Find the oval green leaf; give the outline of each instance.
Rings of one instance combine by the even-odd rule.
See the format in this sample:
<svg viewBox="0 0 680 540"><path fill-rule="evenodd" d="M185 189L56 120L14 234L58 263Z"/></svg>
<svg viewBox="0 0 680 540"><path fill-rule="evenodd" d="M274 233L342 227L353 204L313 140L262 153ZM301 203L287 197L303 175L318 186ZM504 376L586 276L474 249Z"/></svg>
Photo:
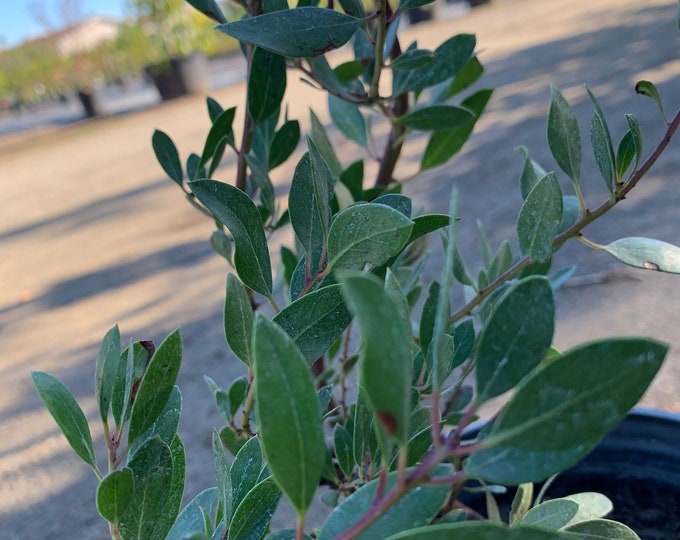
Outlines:
<svg viewBox="0 0 680 540"><path fill-rule="evenodd" d="M617 338L589 343L573 349L545 363L524 380L516 393L503 409L487 436L481 443L483 449L472 454L464 464L467 474L493 483L511 485L542 480L575 464L583 457L612 429L617 425L638 401L655 376L669 347L657 341L639 338Z"/></svg>
<svg viewBox="0 0 680 540"><path fill-rule="evenodd" d="M485 521L467 521L465 522L453 523L420 528L391 536L385 540L574 540L567 534L529 527L516 527L508 528L502 524Z"/></svg>
<svg viewBox="0 0 680 540"><path fill-rule="evenodd" d="M606 246L603 249L622 262L628 265L644 269L676 274L680 273L680 247L655 239L640 237L628 237L617 240Z"/></svg>
<svg viewBox="0 0 680 540"><path fill-rule="evenodd" d="M190 183L193 193L230 231L234 239L235 248L234 257L234 264L239 277L244 284L264 296L270 296L272 289L272 274L268 248L261 218L256 206L246 194L233 186L212 180L198 180Z"/></svg>
<svg viewBox="0 0 680 540"><path fill-rule="evenodd" d="M128 432L128 445L132 443L158 420L164 410L173 390L180 367L182 356L182 343L179 330L174 330L159 346L148 365L140 384L132 407Z"/></svg>
<svg viewBox="0 0 680 540"><path fill-rule="evenodd" d="M249 491L234 513L230 526L228 536L228 540L259 540L268 528L279 502L281 494L279 488L272 478L267 478L259 483Z"/></svg>
<svg viewBox="0 0 680 540"><path fill-rule="evenodd" d="M613 521L601 519L595 519L581 522L563 529L565 533L569 533L571 537L580 540L640 540L640 538L635 532L625 525L621 523Z"/></svg>
<svg viewBox="0 0 680 540"><path fill-rule="evenodd" d="M252 329L254 318L254 313L247 292L237 277L230 273L227 275L224 314L224 330L227 343L236 356L249 367L251 364L251 351Z"/></svg>
<svg viewBox="0 0 680 540"><path fill-rule="evenodd" d="M385 431L404 445L408 440L409 432L408 426L411 408L410 395L411 374L410 333L404 332L404 325L398 307L377 278L371 275L352 274L338 276L349 308L355 314L362 335L363 345L360 358L360 385L369 401L372 408Z"/></svg>
<svg viewBox="0 0 680 540"><path fill-rule="evenodd" d="M579 128L575 114L566 100L558 89L551 85L551 102L548 117L547 135L549 147L555 160L560 167L574 183L578 183L580 179L581 161L581 144Z"/></svg>
<svg viewBox="0 0 680 540"><path fill-rule="evenodd" d="M494 308L482 332L477 350L475 363L477 384L477 398L480 402L499 395L511 389L543 360L551 345L554 328L554 315L555 309L552 289L548 280L539 276L531 276L518 282L505 292Z"/></svg>
<svg viewBox="0 0 680 540"><path fill-rule="evenodd" d="M33 371L31 377L34 385L41 399L54 419L75 453L96 471L97 467L92 438L85 415L73 396L62 382L46 372Z"/></svg>
<svg viewBox="0 0 680 540"><path fill-rule="evenodd" d="M133 473L131 468L126 467L118 471L113 471L102 480L98 486L96 494L96 500L97 508L101 516L108 521L115 524L119 522L121 517L125 512L132 498L134 487Z"/></svg>
<svg viewBox="0 0 680 540"><path fill-rule="evenodd" d="M284 56L296 58L317 56L344 45L360 27L362 20L333 10L308 6L269 13L217 26L217 29L241 41L261 47Z"/></svg>
<svg viewBox="0 0 680 540"><path fill-rule="evenodd" d="M346 307L339 285L331 285L309 293L294 301L275 316L273 320L284 329L294 341L308 364L312 363L325 353L342 334L351 321L352 317Z"/></svg>
<svg viewBox="0 0 680 540"><path fill-rule="evenodd" d="M517 231L522 254L529 255L537 262L546 262L552 257L553 249L552 244L562 221L563 213L563 201L562 194L557 177L554 173L548 173L532 188L522 206L517 220Z"/></svg>
<svg viewBox="0 0 680 540"><path fill-rule="evenodd" d="M180 513L172 528L169 532L165 540L183 540L191 534L195 532L205 530L205 524L203 511L212 516L216 514L219 501L218 489L214 487L200 492L194 497Z"/></svg>
<svg viewBox="0 0 680 540"><path fill-rule="evenodd" d="M120 333L117 325L108 331L103 340L100 347L95 368L95 398L99 406L100 416L103 422L107 424L109 410L110 410L114 384L118 370L118 363L120 359Z"/></svg>
<svg viewBox="0 0 680 540"><path fill-rule="evenodd" d="M159 130L155 130L152 136L152 146L157 159L163 169L173 181L182 187L183 175L183 171L177 149L172 140L167 134Z"/></svg>
<svg viewBox="0 0 680 540"><path fill-rule="evenodd" d="M305 360L292 339L280 326L258 314L256 318L253 336L253 350L255 381L256 411L259 425L262 448L272 475L300 515L304 515L315 493L325 461L326 451L321 417L315 388Z"/></svg>
<svg viewBox="0 0 680 540"><path fill-rule="evenodd" d="M286 59L280 55L258 47L253 51L248 79L247 102L249 111L254 124L258 125L278 110L286 90Z"/></svg>
<svg viewBox="0 0 680 540"><path fill-rule="evenodd" d="M475 116L471 111L465 108L451 105L434 105L415 110L395 119L396 123L414 130L433 131L450 130L475 121Z"/></svg>
<svg viewBox="0 0 680 540"><path fill-rule="evenodd" d="M376 266L383 264L391 257L398 254L409 239L414 223L398 211L381 204L366 203L350 206L337 214L330 227L328 243L328 265L334 269L362 269L366 263Z"/></svg>

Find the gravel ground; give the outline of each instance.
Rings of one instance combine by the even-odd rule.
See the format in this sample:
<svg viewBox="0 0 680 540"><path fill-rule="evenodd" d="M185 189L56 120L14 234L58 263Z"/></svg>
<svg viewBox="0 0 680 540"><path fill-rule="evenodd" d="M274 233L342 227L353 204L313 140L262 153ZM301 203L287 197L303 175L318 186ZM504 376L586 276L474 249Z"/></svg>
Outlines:
<svg viewBox="0 0 680 540"><path fill-rule="evenodd" d="M94 509L95 478L71 452L37 397L29 379L29 370L49 370L73 391L87 415L97 444L102 442L92 391L94 362L99 341L112 324L119 322L124 339L159 339L179 325L184 339L185 358L180 377L185 409L180 429L188 454L187 497L214 483L210 454L210 429L221 424L201 376L208 374L225 386L241 370L222 342L221 313L226 266L208 245L211 224L194 211L155 163L149 144L154 127L174 136L183 157L196 150L210 125L201 99L188 98L131 114L0 138L0 176L3 198L0 226L0 523L3 538L106 538L106 527ZM585 143L592 109L582 84L586 81L599 98L616 138L624 132L624 113L634 113L642 123L647 154L661 138L664 128L652 103L634 94L633 85L640 77L656 81L670 111L679 106L680 35L674 22L677 2L666 0L514 0L475 10L464 17L407 29L406 35L431 48L455 32L477 32L480 56L487 69L484 85L498 88L467 149L451 164L407 185L407 190L427 211L444 211L452 184L461 188L461 250L473 268L477 259L476 219L483 220L494 245L512 235L520 201L517 184L522 159L512 148L524 144L547 169L553 167L544 137L550 82L558 85L572 102L580 119ZM623 268L616 261L572 241L556 256L556 267L577 262L576 278L558 294L557 346L564 348L583 340L607 335L638 334L655 336L674 345L665 366L642 404L680 412L680 337L677 331L680 288L672 276ZM633 233L678 243L680 190L677 186L680 157L677 140L626 202L586 232L599 244ZM309 105L325 120L324 97L289 77L289 114L307 125ZM587 152L583 184L587 199L595 206L606 196L595 165ZM213 93L225 107L242 103L244 88L239 85ZM283 197L292 170L284 167L274 173L278 196ZM410 142L405 157L407 175L425 140ZM354 160L358 150L349 143L339 151L345 165ZM233 177L233 162L219 170L220 180ZM427 272L437 276L437 259ZM282 234L276 240L286 244L290 239Z"/></svg>

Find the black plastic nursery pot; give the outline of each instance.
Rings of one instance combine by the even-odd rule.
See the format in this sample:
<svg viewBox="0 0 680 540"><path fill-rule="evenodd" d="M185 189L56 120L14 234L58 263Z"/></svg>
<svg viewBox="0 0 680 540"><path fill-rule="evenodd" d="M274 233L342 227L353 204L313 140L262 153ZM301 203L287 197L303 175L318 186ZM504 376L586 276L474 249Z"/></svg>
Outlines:
<svg viewBox="0 0 680 540"><path fill-rule="evenodd" d="M185 57L172 58L161 64L148 66L143 70L156 87L161 97L164 101L191 94L206 94L210 91L208 59L201 53L193 53Z"/></svg>
<svg viewBox="0 0 680 540"><path fill-rule="evenodd" d="M576 466L560 474L546 491L546 500L582 492L600 492L612 500L614 511L607 517L628 525L644 540L680 540L680 415L647 409L634 409L618 427L602 440L598 446ZM511 489L508 494L498 497L499 507L506 518L515 491ZM485 506L483 497L468 500L469 504L484 513Z"/></svg>

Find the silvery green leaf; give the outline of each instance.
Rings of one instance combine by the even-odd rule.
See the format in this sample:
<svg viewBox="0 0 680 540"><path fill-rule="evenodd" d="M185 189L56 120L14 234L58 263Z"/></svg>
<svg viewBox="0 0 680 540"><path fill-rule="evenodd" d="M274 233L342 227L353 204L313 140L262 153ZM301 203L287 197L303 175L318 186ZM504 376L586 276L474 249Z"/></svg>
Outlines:
<svg viewBox="0 0 680 540"><path fill-rule="evenodd" d="M625 264L639 268L676 274L680 273L680 247L655 239L640 237L627 237L615 241L603 247L603 249Z"/></svg>
<svg viewBox="0 0 680 540"><path fill-rule="evenodd" d="M579 128L575 114L566 100L561 93L555 86L551 86L551 103L548 116L547 138L550 149L555 160L560 167L574 183L578 184L580 179L581 161L581 144Z"/></svg>
<svg viewBox="0 0 680 540"><path fill-rule="evenodd" d="M563 218L563 204L562 193L555 173L550 173L545 176L534 186L524 202L521 208L517 223L517 231L522 254L529 255L537 262L545 262L551 258L553 251L552 244Z"/></svg>

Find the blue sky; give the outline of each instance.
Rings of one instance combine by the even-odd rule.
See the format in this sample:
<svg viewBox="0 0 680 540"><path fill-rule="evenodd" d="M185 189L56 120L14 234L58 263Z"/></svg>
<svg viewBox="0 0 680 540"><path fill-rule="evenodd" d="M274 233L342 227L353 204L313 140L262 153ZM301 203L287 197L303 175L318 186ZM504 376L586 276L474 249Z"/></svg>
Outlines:
<svg viewBox="0 0 680 540"><path fill-rule="evenodd" d="M43 34L45 31L31 13L31 5L44 5L44 10L55 27L63 26L58 7L61 0L1 0L0 5L0 45L10 47L18 44L25 39ZM127 4L127 0L73 0L71 4L82 7L82 11L85 16L91 16L100 15L121 18Z"/></svg>

